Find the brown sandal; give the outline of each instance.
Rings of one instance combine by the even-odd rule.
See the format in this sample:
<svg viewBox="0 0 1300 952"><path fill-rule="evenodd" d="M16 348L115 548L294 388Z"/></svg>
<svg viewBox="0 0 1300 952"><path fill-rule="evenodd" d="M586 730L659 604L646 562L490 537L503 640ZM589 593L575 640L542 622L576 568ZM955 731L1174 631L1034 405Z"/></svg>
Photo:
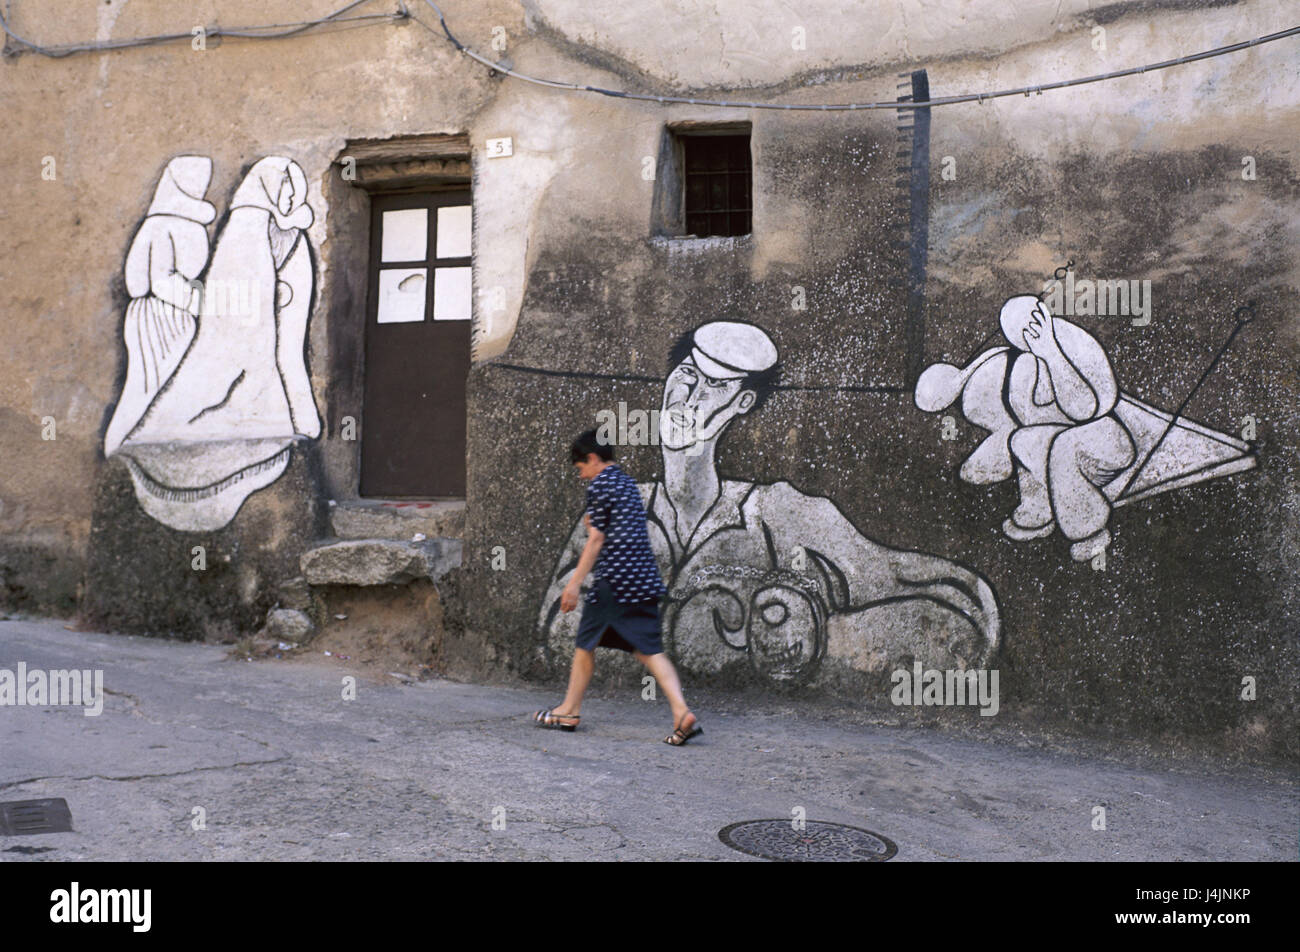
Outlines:
<svg viewBox="0 0 1300 952"><path fill-rule="evenodd" d="M564 715L553 713L553 708L535 712L534 719L537 726L552 729L557 729L569 732L574 732L578 726L576 722L580 720L580 715ZM562 720L574 721L576 723L562 723Z"/></svg>
<svg viewBox="0 0 1300 952"><path fill-rule="evenodd" d="M675 726L673 733L664 739L664 743L676 746L685 745L690 739L703 733L702 727L698 725L698 720L692 712L688 710L687 715L683 717L682 723L685 723L687 717L695 718L689 731L684 730L681 725Z"/></svg>

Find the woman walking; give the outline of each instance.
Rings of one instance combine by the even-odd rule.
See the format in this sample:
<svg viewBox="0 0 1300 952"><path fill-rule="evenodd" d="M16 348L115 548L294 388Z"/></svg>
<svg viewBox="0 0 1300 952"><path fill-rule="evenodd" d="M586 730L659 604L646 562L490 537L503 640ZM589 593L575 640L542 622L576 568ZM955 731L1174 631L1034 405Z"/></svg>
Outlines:
<svg viewBox="0 0 1300 952"><path fill-rule="evenodd" d="M674 731L663 742L679 747L703 732L694 713L687 707L676 670L662 649L658 601L666 593L646 530L646 514L635 482L614 463L612 446L598 441L595 429L582 433L570 446L570 455L580 478L588 480L586 520L588 540L578 563L561 596L560 610L569 612L577 608L582 580L591 572L595 583L587 594L579 627L566 697L558 707L536 712L534 722L541 727L574 731L578 725L582 701L594 670L595 649L602 646L630 652L656 679L672 708Z"/></svg>

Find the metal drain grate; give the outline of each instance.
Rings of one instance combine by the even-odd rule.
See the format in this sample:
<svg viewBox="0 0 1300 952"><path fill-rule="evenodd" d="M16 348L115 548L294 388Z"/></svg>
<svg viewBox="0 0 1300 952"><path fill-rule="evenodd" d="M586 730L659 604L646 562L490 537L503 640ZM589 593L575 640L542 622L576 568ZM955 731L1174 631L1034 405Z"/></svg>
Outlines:
<svg viewBox="0 0 1300 952"><path fill-rule="evenodd" d="M867 830L836 823L810 820L803 822L804 829L796 830L789 819L740 821L723 828L717 835L724 844L743 853L777 861L882 862L891 859L898 851L898 846L885 837Z"/></svg>
<svg viewBox="0 0 1300 952"><path fill-rule="evenodd" d="M0 835L12 836L41 834L72 831L72 820L69 806L64 798L21 801L0 802Z"/></svg>

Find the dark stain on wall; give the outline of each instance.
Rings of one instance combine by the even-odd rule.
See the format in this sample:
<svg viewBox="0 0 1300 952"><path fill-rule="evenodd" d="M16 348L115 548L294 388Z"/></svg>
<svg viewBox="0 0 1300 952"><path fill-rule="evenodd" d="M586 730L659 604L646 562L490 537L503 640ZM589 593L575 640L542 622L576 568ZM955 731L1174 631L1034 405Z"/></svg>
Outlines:
<svg viewBox="0 0 1300 952"><path fill-rule="evenodd" d="M320 450L314 441L300 440L295 444L284 474L272 484L250 495L232 521L221 529L208 532L177 531L153 519L140 508L125 464L112 459L99 471L79 621L89 628L192 640L220 640L258 629L277 602L277 585L300 574L299 557L312 541L324 534L327 518L321 484ZM196 569L194 547L203 547L204 569Z"/></svg>

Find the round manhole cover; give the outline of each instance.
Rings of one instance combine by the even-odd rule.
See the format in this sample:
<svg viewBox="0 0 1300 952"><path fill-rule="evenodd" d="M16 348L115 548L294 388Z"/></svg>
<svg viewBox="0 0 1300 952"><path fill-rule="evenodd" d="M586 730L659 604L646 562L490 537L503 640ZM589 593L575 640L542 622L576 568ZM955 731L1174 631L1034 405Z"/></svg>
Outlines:
<svg viewBox="0 0 1300 952"><path fill-rule="evenodd" d="M890 860L898 851L898 846L885 837L867 830L836 823L808 820L803 823L803 829L796 829L790 819L740 821L723 828L718 835L720 840L729 847L748 854L778 861L878 862Z"/></svg>

